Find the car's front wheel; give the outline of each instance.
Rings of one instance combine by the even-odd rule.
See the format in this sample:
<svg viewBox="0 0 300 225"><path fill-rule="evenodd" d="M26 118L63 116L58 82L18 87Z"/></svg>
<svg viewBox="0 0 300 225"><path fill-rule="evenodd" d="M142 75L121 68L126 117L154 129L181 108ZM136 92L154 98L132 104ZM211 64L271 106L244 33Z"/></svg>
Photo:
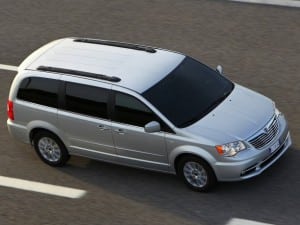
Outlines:
<svg viewBox="0 0 300 225"><path fill-rule="evenodd" d="M193 156L186 156L182 158L181 158L178 164L178 171L177 169L178 174L183 180L185 184L193 190L203 192L211 190L211 188L215 186L217 182L216 176L211 168L208 164L208 163L203 160L200 158Z"/></svg>
<svg viewBox="0 0 300 225"><path fill-rule="evenodd" d="M41 131L36 134L35 135L33 139L34 147L37 153L42 160L46 163L51 166L62 166L67 162L70 157L64 145L60 139L53 134L49 132L45 131Z"/></svg>

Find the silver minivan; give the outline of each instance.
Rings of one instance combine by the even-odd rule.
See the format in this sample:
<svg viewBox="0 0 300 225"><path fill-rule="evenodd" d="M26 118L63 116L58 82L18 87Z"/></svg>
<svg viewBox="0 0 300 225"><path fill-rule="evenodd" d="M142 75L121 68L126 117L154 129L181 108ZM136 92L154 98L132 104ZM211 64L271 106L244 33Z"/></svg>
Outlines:
<svg viewBox="0 0 300 225"><path fill-rule="evenodd" d="M283 114L276 108L274 102L266 97L230 81L222 73L221 66L214 70L194 59L183 54L153 47L104 40L80 38L64 38L50 43L33 52L20 66L11 87L7 104L8 128L11 135L22 142L31 143L42 160L52 166L63 166L72 154L119 164L169 173L176 174L192 189L198 191L207 191L219 181L235 181L250 178L261 173L281 157L292 144L287 124Z"/></svg>

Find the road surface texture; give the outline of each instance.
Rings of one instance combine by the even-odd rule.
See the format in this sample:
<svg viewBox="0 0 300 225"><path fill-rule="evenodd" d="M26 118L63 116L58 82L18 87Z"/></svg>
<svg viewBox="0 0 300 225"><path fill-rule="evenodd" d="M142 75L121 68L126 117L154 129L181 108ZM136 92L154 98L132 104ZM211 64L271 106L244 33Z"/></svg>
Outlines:
<svg viewBox="0 0 300 225"><path fill-rule="evenodd" d="M113 165L73 156L65 168L51 168L40 161L31 147L17 142L9 136L6 126L6 103L10 84L16 73L0 69L0 175L10 177L81 189L88 192L83 198L71 199L4 187L0 187L0 224L9 225L15 224L30 225L40 224L55 225L117 224L140 225L154 224L173 225L189 224L194 225L227 225L230 219L237 218L277 225L297 225L300 220L300 86L300 12L299 8L247 4L217 0L145 0L141 1L119 0L112 1L92 0L63 0L41 1L26 0L20 1L0 0L0 64L4 64L17 66L29 53L49 41L63 37L74 36L106 39L152 45L186 53L213 67L220 63L223 67L225 75L234 81L257 91L272 98L288 119L293 140L293 146L280 160L260 176L247 181L231 183L222 183L211 193L202 194L190 191L174 176Z"/></svg>

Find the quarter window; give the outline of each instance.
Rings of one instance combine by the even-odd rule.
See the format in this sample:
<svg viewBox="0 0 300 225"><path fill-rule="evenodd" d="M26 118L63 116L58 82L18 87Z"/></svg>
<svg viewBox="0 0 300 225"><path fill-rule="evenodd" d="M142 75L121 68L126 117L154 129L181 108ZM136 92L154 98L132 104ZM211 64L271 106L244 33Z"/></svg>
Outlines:
<svg viewBox="0 0 300 225"><path fill-rule="evenodd" d="M26 78L22 81L18 91L17 98L23 100L43 105L57 108L58 106L58 91L59 81L57 80L50 79L46 78L30 77L31 78Z"/></svg>
<svg viewBox="0 0 300 225"><path fill-rule="evenodd" d="M66 96L65 100L66 102L65 106L66 110L95 117L98 117L106 119L108 118L107 107L108 98L109 94L109 90L97 87L90 86L73 83L66 83Z"/></svg>

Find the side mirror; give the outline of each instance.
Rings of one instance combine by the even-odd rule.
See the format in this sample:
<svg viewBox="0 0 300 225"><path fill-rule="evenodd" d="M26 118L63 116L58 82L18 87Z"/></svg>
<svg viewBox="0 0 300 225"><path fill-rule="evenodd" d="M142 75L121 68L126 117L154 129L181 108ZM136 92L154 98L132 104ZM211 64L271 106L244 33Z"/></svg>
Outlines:
<svg viewBox="0 0 300 225"><path fill-rule="evenodd" d="M223 69L221 65L219 65L216 67L216 71L220 73L221 74L223 74Z"/></svg>
<svg viewBox="0 0 300 225"><path fill-rule="evenodd" d="M148 123L144 126L144 128L145 132L150 133L159 132L161 129L160 124L156 121L152 121Z"/></svg>

